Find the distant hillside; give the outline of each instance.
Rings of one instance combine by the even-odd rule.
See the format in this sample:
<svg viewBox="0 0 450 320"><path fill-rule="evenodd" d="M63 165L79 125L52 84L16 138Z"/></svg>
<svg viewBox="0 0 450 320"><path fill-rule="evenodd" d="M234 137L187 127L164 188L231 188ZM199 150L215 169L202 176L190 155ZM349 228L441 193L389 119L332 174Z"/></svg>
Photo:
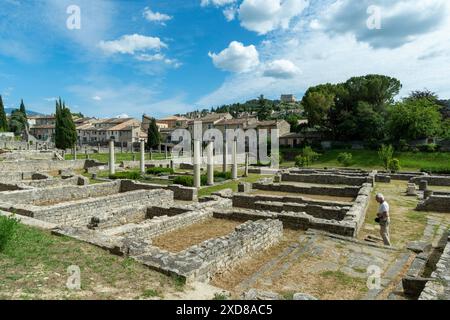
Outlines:
<svg viewBox="0 0 450 320"><path fill-rule="evenodd" d="M27 110L27 115L31 116L42 115L44 114L35 111L29 110ZM16 109L18 108L5 108L5 113L8 115L9 114Z"/></svg>

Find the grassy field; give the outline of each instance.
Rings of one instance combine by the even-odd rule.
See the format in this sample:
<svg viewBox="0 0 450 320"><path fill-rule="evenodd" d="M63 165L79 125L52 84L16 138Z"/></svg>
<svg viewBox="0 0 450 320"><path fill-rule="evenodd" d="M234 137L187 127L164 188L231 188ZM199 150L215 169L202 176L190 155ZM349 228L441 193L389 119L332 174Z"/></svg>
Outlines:
<svg viewBox="0 0 450 320"><path fill-rule="evenodd" d="M65 237L54 236L50 233L19 224L16 236L0 254L0 299L144 299L157 296L162 297L167 294L183 290L183 286L177 280L151 270L139 264L133 260L112 255L106 251L82 242ZM66 282L69 276L67 268L72 265L79 266L81 271L81 290L75 291L66 289Z"/></svg>
<svg viewBox="0 0 450 320"><path fill-rule="evenodd" d="M217 185L209 187L204 187L199 190L198 195L200 197L208 196L209 195L213 193L224 189L228 189L228 188L233 190L233 192L237 192L239 182L251 182L253 183L257 181L263 177L262 175L256 174L249 174L249 176L245 178L240 178L239 180L235 181L230 181Z"/></svg>
<svg viewBox="0 0 450 320"><path fill-rule="evenodd" d="M132 161L133 157L132 153L125 153L115 152L115 159L116 163L120 163L122 161ZM89 154L90 159L96 160L105 163L109 161L109 153L95 153L93 154ZM152 153L152 160L161 160L165 159L165 153ZM81 152L77 154L77 159L86 159L86 154ZM73 158L72 154L65 154L65 160L72 160ZM140 158L139 153L135 153L135 158L137 162ZM150 160L150 155L148 152L145 154L146 160Z"/></svg>
<svg viewBox="0 0 450 320"><path fill-rule="evenodd" d="M368 169L383 169L377 151L369 150L329 150L325 151L322 151L319 160L312 165L312 167L343 167L337 160L339 153L346 152L352 154L352 163L350 167ZM394 157L399 159L402 170L412 170L417 171L425 167L442 168L446 168L450 167L450 152L445 152L427 153L419 152L415 153L411 152L395 152ZM293 161L287 161L282 164L282 166L287 167L295 165Z"/></svg>

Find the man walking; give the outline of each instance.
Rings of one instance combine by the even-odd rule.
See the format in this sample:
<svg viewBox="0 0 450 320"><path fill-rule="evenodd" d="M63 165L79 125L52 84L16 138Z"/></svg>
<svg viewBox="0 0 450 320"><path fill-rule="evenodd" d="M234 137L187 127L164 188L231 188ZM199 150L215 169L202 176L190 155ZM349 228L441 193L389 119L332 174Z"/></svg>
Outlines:
<svg viewBox="0 0 450 320"><path fill-rule="evenodd" d="M376 222L377 221L380 225L380 234L382 238L385 245L387 246L391 246L390 239L389 227L390 223L389 206L382 193L378 193L376 196L376 201L380 204L378 209Z"/></svg>

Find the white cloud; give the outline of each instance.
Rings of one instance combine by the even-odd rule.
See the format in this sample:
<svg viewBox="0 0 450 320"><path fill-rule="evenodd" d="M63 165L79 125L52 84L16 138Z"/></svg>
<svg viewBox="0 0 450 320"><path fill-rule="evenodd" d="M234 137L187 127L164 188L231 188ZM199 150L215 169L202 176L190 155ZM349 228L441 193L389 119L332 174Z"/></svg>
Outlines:
<svg viewBox="0 0 450 320"><path fill-rule="evenodd" d="M281 79L290 79L295 77L300 74L300 70L295 64L288 60L282 59L276 60L271 62L266 65L264 72L264 76L269 77Z"/></svg>
<svg viewBox="0 0 450 320"><path fill-rule="evenodd" d="M58 100L58 98L54 97L47 97L49 98L44 98L44 100L50 102L54 102Z"/></svg>
<svg viewBox="0 0 450 320"><path fill-rule="evenodd" d="M175 68L178 68L183 64L176 59L173 59L167 58L164 54L158 53L155 54L141 54L137 56L136 57L137 60L147 62L162 62L166 64Z"/></svg>
<svg viewBox="0 0 450 320"><path fill-rule="evenodd" d="M223 11L223 13L227 21L229 22L234 20L236 16L238 8L233 6L232 6L225 8Z"/></svg>
<svg viewBox="0 0 450 320"><path fill-rule="evenodd" d="M102 99L100 96L96 95L91 98L96 101L101 101Z"/></svg>
<svg viewBox="0 0 450 320"><path fill-rule="evenodd" d="M244 0L239 9L239 18L243 27L251 31L254 31L262 35L274 30L281 28L283 29L287 29L292 19L302 13L304 9L308 6L309 2L308 0Z"/></svg>
<svg viewBox="0 0 450 320"><path fill-rule="evenodd" d="M201 6L204 7L210 5L218 6L218 7L232 4L236 2L236 0L201 0Z"/></svg>
<svg viewBox="0 0 450 320"><path fill-rule="evenodd" d="M134 55L136 52L140 52L150 50L154 50L158 51L162 48L166 48L168 46L157 37L153 37L145 36L137 34L131 35L125 35L116 40L108 41L101 41L98 45L105 53L109 54L113 54L117 53Z"/></svg>
<svg viewBox="0 0 450 320"><path fill-rule="evenodd" d="M239 73L245 72L249 71L259 65L259 53L254 45L245 46L241 43L236 41L232 41L229 46L218 54L209 52L209 55L212 59L214 65L218 68L228 71Z"/></svg>
<svg viewBox="0 0 450 320"><path fill-rule="evenodd" d="M161 13L157 12L153 12L149 7L146 7L144 10L143 15L145 19L149 21L154 22L161 23L159 24L165 25L165 22L171 20L173 17L166 14Z"/></svg>
<svg viewBox="0 0 450 320"><path fill-rule="evenodd" d="M130 118L131 117L127 114L123 113L118 115L114 118L122 118L122 119L126 118Z"/></svg>
<svg viewBox="0 0 450 320"><path fill-rule="evenodd" d="M326 9L320 19L320 25L331 35L337 35L347 33L354 35L358 41L365 42L376 48L396 48L414 40L419 36L437 30L448 18L450 9L449 0L394 1L390 0L360 0L356 2L349 0L338 0ZM374 13L367 10L371 6L375 6L379 8L381 29L367 28L367 21Z"/></svg>

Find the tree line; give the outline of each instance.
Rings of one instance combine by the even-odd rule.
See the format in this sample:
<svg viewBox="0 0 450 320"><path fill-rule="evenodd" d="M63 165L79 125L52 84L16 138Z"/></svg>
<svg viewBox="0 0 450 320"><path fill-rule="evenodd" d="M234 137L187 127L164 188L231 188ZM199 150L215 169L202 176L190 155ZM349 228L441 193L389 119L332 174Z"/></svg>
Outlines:
<svg viewBox="0 0 450 320"><path fill-rule="evenodd" d="M308 120L308 127L319 129L330 139L338 141L358 140L397 143L403 140L413 140L432 137L450 137L450 122L443 115L442 110L448 107L448 101L439 100L438 96L429 90L417 91L413 92L407 97L395 102L395 98L399 93L403 85L398 79L382 75L369 75L360 77L353 77L343 83L333 84L329 83L311 87L307 90L301 102Z"/></svg>
<svg viewBox="0 0 450 320"><path fill-rule="evenodd" d="M54 140L56 148L63 149L72 148L76 145L77 139L77 134L76 127L73 120L72 114L70 110L60 98L56 101L55 120L55 131ZM21 99L20 107L12 111L8 122L1 94L0 96L0 132L13 132L17 137L28 131L29 128L26 109L24 102Z"/></svg>

